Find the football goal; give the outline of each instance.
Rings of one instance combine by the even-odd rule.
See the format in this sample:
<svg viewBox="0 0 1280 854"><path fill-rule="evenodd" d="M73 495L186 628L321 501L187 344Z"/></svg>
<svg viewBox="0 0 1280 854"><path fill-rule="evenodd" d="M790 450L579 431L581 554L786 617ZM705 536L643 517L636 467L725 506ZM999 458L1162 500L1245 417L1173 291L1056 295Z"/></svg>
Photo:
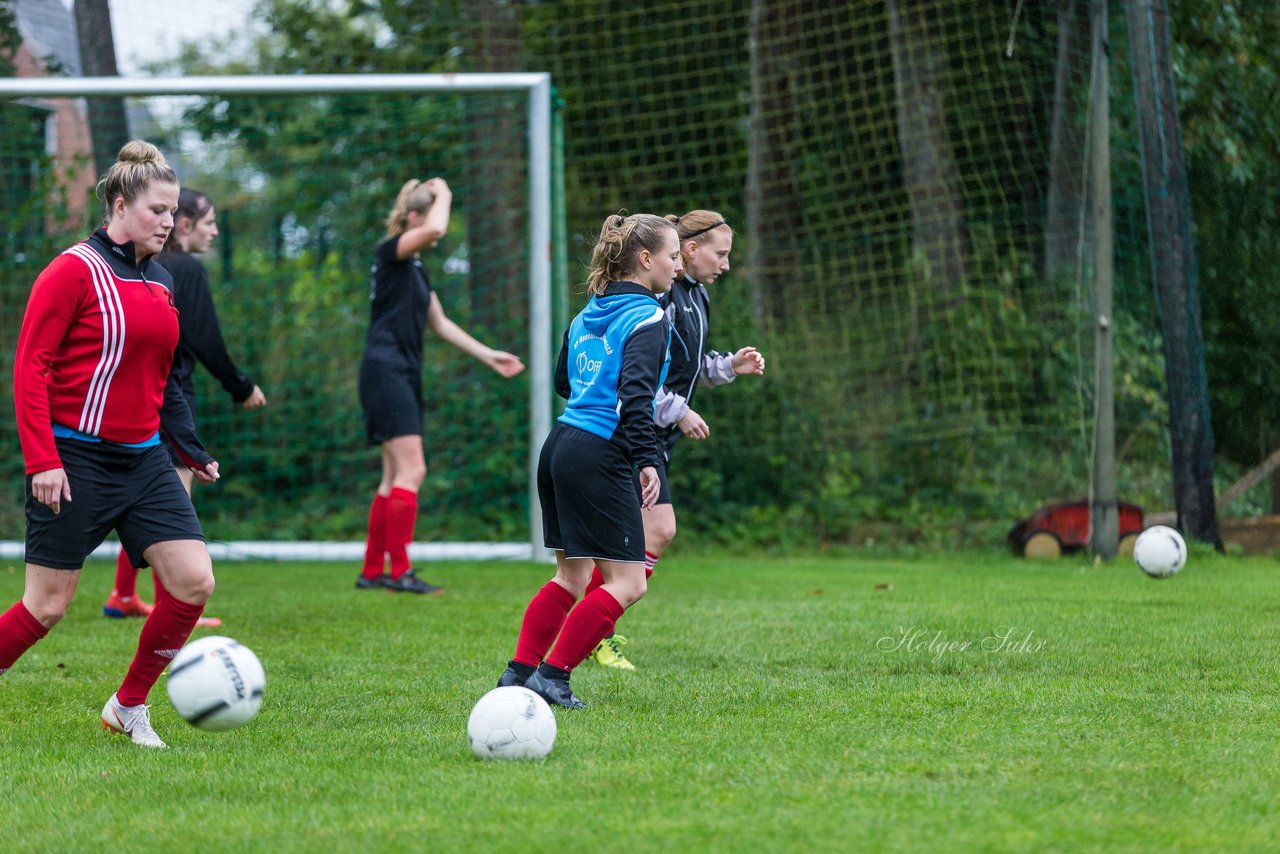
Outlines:
<svg viewBox="0 0 1280 854"><path fill-rule="evenodd" d="M370 502L381 472L378 449L367 445L356 380L369 318L369 271L398 190L409 179L445 178L454 194L449 233L421 258L447 317L485 344L520 355L527 370L508 380L428 332L423 343L424 446L427 468L411 559L544 559L534 478L537 453L552 420L553 184L552 89L548 73L181 77L177 78L33 78L0 80L0 213L2 348L10 361L31 281L56 254L88 235L101 219L92 132L115 139L144 138L158 145L186 185L210 195L220 233L202 257L230 357L263 389L269 404L255 411L239 408L207 369L197 368L198 421L202 438L221 463L225 478L215 487L196 486L194 500L215 558L359 560ZM3 396L0 428L9 449L0 475L11 487L0 500L5 558L22 555L23 473L10 396ZM103 104L126 118L125 129L105 127ZM110 557L118 546L111 540L99 552Z"/></svg>

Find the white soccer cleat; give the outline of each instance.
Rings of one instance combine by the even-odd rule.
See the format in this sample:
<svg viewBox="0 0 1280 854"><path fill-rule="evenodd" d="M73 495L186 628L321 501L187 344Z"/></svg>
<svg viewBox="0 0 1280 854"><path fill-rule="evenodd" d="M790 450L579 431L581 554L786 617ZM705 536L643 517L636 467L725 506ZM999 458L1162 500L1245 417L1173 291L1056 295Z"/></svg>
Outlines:
<svg viewBox="0 0 1280 854"><path fill-rule="evenodd" d="M104 707L102 713L102 729L129 736L136 745L151 748L167 748L166 744L161 740L152 727L149 717L149 707L145 705L128 707L120 705L114 693Z"/></svg>

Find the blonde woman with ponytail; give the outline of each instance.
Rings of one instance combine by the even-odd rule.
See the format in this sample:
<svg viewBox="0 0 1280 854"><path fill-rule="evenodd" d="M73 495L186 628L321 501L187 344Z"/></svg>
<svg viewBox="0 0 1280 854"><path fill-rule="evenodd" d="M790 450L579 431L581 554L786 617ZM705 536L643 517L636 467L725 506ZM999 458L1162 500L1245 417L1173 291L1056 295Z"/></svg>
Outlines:
<svg viewBox="0 0 1280 854"><path fill-rule="evenodd" d="M525 370L518 356L483 345L446 316L419 253L434 246L447 233L453 194L444 179L437 177L424 181L410 180L404 184L387 219L387 235L377 248L371 275L370 320L359 377L359 389L369 444L381 448L382 476L370 508L365 561L356 581L356 589L378 589L419 594L443 594L443 589L418 578L409 563L408 552L418 511L418 493L427 471L423 447L422 338L427 327L441 339L485 364L505 379Z"/></svg>
<svg viewBox="0 0 1280 854"><path fill-rule="evenodd" d="M713 387L729 383L742 374L763 375L766 360L752 345L728 353L709 349L710 323L710 299L707 287L730 269L729 257L735 233L719 212L700 208L684 214L665 217L678 231L683 272L661 301L679 344L672 347L670 370L657 395L655 418L664 454L658 470L661 488L653 509L644 514L646 575L650 575L676 534L676 517L667 478L674 445L683 437L697 441L709 439L710 426L692 406L695 392L700 386ZM605 637L590 656L600 665L625 670L636 668L618 649L627 640L619 633ZM588 587L589 591L605 581L598 567Z"/></svg>
<svg viewBox="0 0 1280 854"><path fill-rule="evenodd" d="M654 400L666 374L670 329L657 298L683 273L676 229L660 216L640 214L606 218L595 246L587 283L590 300L567 329L555 372L555 390L569 402L541 449L537 478L546 547L556 552L556 575L538 591L526 608L513 657L497 684L526 686L557 706L575 709L585 707L569 688L570 673L612 629L617 619L646 592L643 510L651 508L658 495L661 447L654 419ZM603 572L603 584L583 596L595 565Z"/></svg>
<svg viewBox="0 0 1280 854"><path fill-rule="evenodd" d="M157 599L141 630L137 650L120 686L102 709L102 727L146 748L167 747L152 728L145 699L166 666L187 640L215 586L202 528L159 432L199 480L211 482L219 478L219 465L197 439L192 414L171 369L180 331L169 272L155 260L173 228L180 188L174 171L154 145L136 139L125 145L97 188L105 213L103 227L53 260L33 283L17 346L14 374L15 408L27 475L25 586L23 598L0 616L0 674L6 671L64 617L77 586L83 562L114 528L132 564L153 567L157 581Z"/></svg>

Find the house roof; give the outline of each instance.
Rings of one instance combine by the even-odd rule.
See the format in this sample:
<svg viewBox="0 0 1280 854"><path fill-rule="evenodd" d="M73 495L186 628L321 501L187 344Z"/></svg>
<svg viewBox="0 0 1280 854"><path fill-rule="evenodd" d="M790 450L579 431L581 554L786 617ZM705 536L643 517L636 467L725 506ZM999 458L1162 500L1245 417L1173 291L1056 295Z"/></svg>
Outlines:
<svg viewBox="0 0 1280 854"><path fill-rule="evenodd" d="M75 25L72 13L61 0L17 0L13 7L20 33L33 55L46 62L51 58L71 76L81 76L81 66Z"/></svg>

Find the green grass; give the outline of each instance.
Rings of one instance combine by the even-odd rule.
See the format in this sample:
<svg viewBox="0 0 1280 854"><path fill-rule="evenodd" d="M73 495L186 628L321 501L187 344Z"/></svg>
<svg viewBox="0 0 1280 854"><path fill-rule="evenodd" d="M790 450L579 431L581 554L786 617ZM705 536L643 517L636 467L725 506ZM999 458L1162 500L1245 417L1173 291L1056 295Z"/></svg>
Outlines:
<svg viewBox="0 0 1280 854"><path fill-rule="evenodd" d="M132 654L139 624L99 616L112 569L91 564L68 618L0 680L0 813L18 851L118 851L123 844L158 851L620 850L1274 850L1280 843L1279 778L1275 758L1280 652L1277 562L1200 554L1173 580L1150 581L1128 562L1095 568L1082 557L1035 564L994 553L925 558L750 559L675 554L661 565L651 593L620 624L639 672L626 675L585 664L573 679L589 710L558 713L559 741L549 759L536 763L481 762L472 757L464 733L469 706L495 681L509 655L525 603L549 572L526 564L430 564L422 574L449 587L446 598L416 598L353 590L354 569L330 564L222 564L212 612L226 619L225 633L255 649L268 671L266 703L254 723L229 733L200 733L175 717L159 684L152 696L154 724L172 749L147 752L97 730L97 715ZM0 603L21 595L21 569L0 570Z"/></svg>

